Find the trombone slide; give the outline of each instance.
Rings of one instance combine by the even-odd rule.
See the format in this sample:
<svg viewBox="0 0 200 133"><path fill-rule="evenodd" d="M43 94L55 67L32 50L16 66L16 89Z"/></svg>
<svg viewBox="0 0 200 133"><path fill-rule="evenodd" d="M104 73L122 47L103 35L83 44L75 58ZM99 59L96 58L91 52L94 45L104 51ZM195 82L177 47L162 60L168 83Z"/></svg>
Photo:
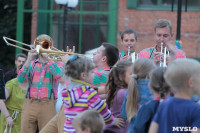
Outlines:
<svg viewBox="0 0 200 133"><path fill-rule="evenodd" d="M26 51L28 52L31 51L27 49L13 44L10 43L6 40L10 40L10 41L18 43L28 47L31 49L33 49L33 46L31 45L26 44L15 40L4 36L3 37L4 40L8 46L12 46Z"/></svg>

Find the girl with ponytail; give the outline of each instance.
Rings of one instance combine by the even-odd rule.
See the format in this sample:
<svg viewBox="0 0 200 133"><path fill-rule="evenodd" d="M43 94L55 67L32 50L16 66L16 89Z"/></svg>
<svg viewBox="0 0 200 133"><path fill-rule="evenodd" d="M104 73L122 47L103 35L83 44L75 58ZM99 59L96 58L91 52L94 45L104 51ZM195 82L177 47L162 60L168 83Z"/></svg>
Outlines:
<svg viewBox="0 0 200 133"><path fill-rule="evenodd" d="M109 109L111 110L112 114L115 118L122 118L120 114L121 106L128 88L128 84L131 78L132 72L132 62L128 61L120 61L115 65L114 65L110 72L106 86L106 91L107 89L108 93L106 101L107 104ZM124 119L124 125L123 123L120 127L114 126L109 127L105 129L104 133L126 133L128 128L128 121L127 123Z"/></svg>
<svg viewBox="0 0 200 133"><path fill-rule="evenodd" d="M130 122L128 133L132 133L134 121L135 120L134 116L137 114L138 108L138 107L142 105L153 98L153 96L150 91L148 86L149 80L149 75L151 71L151 70L155 68L155 65L153 61L148 59L143 58L136 60L133 64L133 72L132 77L129 83L128 87L128 91L122 105L121 112L122 117Z"/></svg>
<svg viewBox="0 0 200 133"><path fill-rule="evenodd" d="M167 97L169 93L170 88L166 82L164 78L164 73L165 73L167 68L165 67L156 67L151 73L150 77L149 88L153 91L154 97L154 99L144 104L139 110L134 123L133 130L134 133L147 133L149 129L150 125L151 122L156 112L159 105L163 100L167 99Z"/></svg>

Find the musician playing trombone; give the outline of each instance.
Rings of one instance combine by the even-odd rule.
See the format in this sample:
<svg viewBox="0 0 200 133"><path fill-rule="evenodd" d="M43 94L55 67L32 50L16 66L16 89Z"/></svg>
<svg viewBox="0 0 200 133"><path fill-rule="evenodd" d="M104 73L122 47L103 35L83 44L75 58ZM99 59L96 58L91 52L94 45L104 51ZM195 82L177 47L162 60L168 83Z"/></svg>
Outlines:
<svg viewBox="0 0 200 133"><path fill-rule="evenodd" d="M63 75L64 70L63 63L61 62L51 60L47 59L47 53L43 53L39 55L39 59L38 57L37 59L38 53L35 48L28 53L28 57L27 60L21 70L19 71L18 76L18 82L21 83L28 83L28 86L27 91L25 96L26 98L23 107L22 111L21 128L21 133L35 133L36 129L36 125L37 123L38 127L40 131L52 117L56 114L55 105L55 100L57 97L57 92L58 82ZM39 35L34 42L36 48L37 45L41 45L43 41L49 42L45 44L44 48L50 47L52 50L53 44L53 42L50 36L42 34L44 35Z"/></svg>
<svg viewBox="0 0 200 133"><path fill-rule="evenodd" d="M185 58L186 56L186 55L183 50L173 48L173 47L170 42L172 39L174 35L174 33L172 33L172 25L170 21L165 19L159 19L154 26L154 34L155 46L148 48L147 48L143 50L139 53L139 58L146 58L153 59L155 63L159 65L164 59L163 60L163 55L164 51L167 52L164 54L167 54L166 59L167 64L171 59L180 58ZM164 50L165 48L166 50Z"/></svg>

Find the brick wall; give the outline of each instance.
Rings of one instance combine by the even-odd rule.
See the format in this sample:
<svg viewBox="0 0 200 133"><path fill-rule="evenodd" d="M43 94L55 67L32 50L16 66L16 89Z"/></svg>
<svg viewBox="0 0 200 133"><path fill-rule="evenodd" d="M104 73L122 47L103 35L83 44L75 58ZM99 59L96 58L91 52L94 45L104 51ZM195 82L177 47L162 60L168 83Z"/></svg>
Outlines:
<svg viewBox="0 0 200 133"><path fill-rule="evenodd" d="M118 42L118 46L121 50L120 41L120 37L119 33L125 29L127 28L131 28L135 30L137 32L138 36L138 40L137 51L139 51L143 49L154 45L154 40L153 38L154 34L153 29L154 25L158 19L162 18L171 20L173 27L174 36L173 41L173 43L176 38L176 31L177 15L177 11L172 12L170 11L153 11L143 10L127 9L126 4L126 0L119 0L118 15L118 37L117 35ZM182 15L181 32L182 48L186 53L187 57L200 57L200 11L192 11L184 12L183 10Z"/></svg>

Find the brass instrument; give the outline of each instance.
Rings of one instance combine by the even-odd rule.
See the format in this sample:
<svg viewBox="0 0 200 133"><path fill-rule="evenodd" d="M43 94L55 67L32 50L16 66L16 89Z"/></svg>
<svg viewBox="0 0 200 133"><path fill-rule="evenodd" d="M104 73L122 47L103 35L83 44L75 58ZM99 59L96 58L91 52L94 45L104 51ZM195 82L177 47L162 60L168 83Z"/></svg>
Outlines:
<svg viewBox="0 0 200 133"><path fill-rule="evenodd" d="M128 57L130 54L130 46L128 46Z"/></svg>
<svg viewBox="0 0 200 133"><path fill-rule="evenodd" d="M134 61L138 59L138 54L135 52L131 53L130 46L128 46L128 57L129 55L131 57L131 61L134 62L136 62Z"/></svg>
<svg viewBox="0 0 200 133"><path fill-rule="evenodd" d="M26 51L29 52L30 50L24 48L10 43L6 40L10 40L10 41L18 43L30 48L31 49L35 48L34 47L33 45L29 45L15 40L4 36L3 37L4 40L8 46L12 46Z"/></svg>
<svg viewBox="0 0 200 133"><path fill-rule="evenodd" d="M51 46L49 41L47 40L43 40L45 41L40 42L40 44L37 44L34 40L34 44L29 45L25 43L20 42L10 38L4 36L3 38L6 43L8 46L12 46L26 51L29 52L30 50L16 45L9 43L7 40L21 44L31 49L37 48L36 47L36 45L41 45L42 48L47 49L51 49L51 47L49 46Z"/></svg>
<svg viewBox="0 0 200 133"><path fill-rule="evenodd" d="M167 65L166 60L168 54L169 57L169 51L167 47L164 47L164 51L163 48L163 42L161 42L161 57L160 58L164 60L162 61L160 61L160 67L167 67Z"/></svg>
<svg viewBox="0 0 200 133"><path fill-rule="evenodd" d="M44 39L41 41L40 42L41 38L39 38L38 40L38 36L34 42L34 44L30 45L23 43L7 37L3 37L4 40L8 46L12 46L26 51L29 52L31 48L32 49L37 49L35 50L39 53L38 54L44 53L48 53L48 57L46 57L50 60L61 61L60 55L61 56L63 56L67 54L70 55L84 56L86 57L85 55L81 54L74 53L68 52L63 52L58 50L55 48L53 49L56 49L57 50L51 50L51 48L53 48L53 44L51 40L47 38L48 39ZM25 48L9 43L7 40L21 44L27 47L29 47L29 49ZM44 35L40 35L39 37L42 36L44 37ZM46 34L45 36L47 36Z"/></svg>
<svg viewBox="0 0 200 133"><path fill-rule="evenodd" d="M136 61L135 60L139 59L138 58L138 54L136 52L132 52L134 53L131 53L131 59L132 63Z"/></svg>
<svg viewBox="0 0 200 133"><path fill-rule="evenodd" d="M66 52L51 50L43 48L39 45L38 46L37 44L36 49L39 54L44 53L48 53L51 57L52 55L59 56L63 56L67 54L70 55L84 56L87 57L85 55L76 53Z"/></svg>

